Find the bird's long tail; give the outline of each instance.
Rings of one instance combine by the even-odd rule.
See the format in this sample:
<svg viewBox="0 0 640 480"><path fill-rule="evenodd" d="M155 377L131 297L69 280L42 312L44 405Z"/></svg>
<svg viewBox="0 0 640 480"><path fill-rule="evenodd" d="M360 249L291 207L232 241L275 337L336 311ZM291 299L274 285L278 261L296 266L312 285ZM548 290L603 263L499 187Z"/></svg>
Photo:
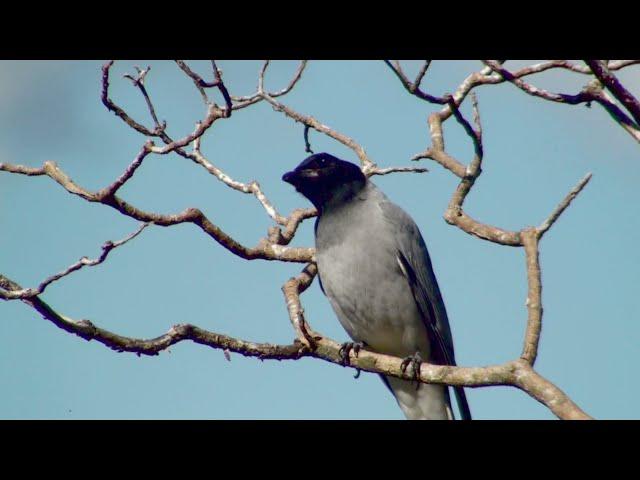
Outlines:
<svg viewBox="0 0 640 480"><path fill-rule="evenodd" d="M472 418L469 406L464 389L464 388L460 386L454 387L454 391L462 420L472 420Z"/></svg>
<svg viewBox="0 0 640 480"><path fill-rule="evenodd" d="M421 383L417 385L415 382L408 380L402 380L396 377L384 376L381 375L382 379L393 394L406 417L411 420L454 420L448 388L446 385L428 384Z"/></svg>

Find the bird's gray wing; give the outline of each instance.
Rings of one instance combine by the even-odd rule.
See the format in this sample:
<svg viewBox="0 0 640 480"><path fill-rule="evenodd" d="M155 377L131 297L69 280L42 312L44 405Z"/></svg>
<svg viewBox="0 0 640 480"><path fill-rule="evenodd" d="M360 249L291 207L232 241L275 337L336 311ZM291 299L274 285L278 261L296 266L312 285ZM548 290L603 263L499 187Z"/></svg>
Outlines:
<svg viewBox="0 0 640 480"><path fill-rule="evenodd" d="M432 346L432 362L439 364L456 366L456 362L451 331L445 307L435 276L425 242L417 226L411 217L398 206L385 199L379 204L386 219L394 230L397 246L397 259L400 267L410 287L430 337ZM453 387L463 419L471 419L470 411L463 387Z"/></svg>
<svg viewBox="0 0 640 480"><path fill-rule="evenodd" d="M317 276L319 286L323 294L326 296L326 293L324 287L322 283L321 276L319 273ZM318 227L319 217L316 217L316 219L314 223L314 238L318 239L317 238L317 233Z"/></svg>

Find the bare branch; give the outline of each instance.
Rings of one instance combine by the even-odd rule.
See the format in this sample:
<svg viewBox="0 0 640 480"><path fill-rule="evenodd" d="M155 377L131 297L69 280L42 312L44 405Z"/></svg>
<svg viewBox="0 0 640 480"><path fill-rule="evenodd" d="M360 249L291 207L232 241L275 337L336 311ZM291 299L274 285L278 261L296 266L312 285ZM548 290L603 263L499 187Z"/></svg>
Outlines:
<svg viewBox="0 0 640 480"><path fill-rule="evenodd" d="M161 135L162 131L151 131L131 118L128 114L114 103L109 96L109 77L110 69L114 62L113 59L104 64L102 68L102 88L101 99L106 108L111 111L119 117L132 128L145 136L158 137Z"/></svg>
<svg viewBox="0 0 640 480"><path fill-rule="evenodd" d="M216 120L220 118L224 118L229 115L227 110L221 109L214 104L209 104L206 118L199 122L199 129L179 140L172 141L165 132L166 128L166 121L160 126L155 115L155 111L143 85L132 77L128 76L141 89L156 123L156 129L152 131L134 121L126 112L115 104L109 97L109 73L114 61L109 61L102 68L103 75L102 82L102 100L104 105L111 111L112 111L131 127L140 133L148 136L161 138L166 145L163 147L158 147L152 146L150 150L157 154L165 154L170 153L187 145L203 135Z"/></svg>
<svg viewBox="0 0 640 480"><path fill-rule="evenodd" d="M476 156L483 158L482 132L478 107L477 98L473 92L472 94L474 121L478 126L478 130L477 132L464 117L460 111L452 96L448 96L448 103L456 119L463 127L473 142Z"/></svg>
<svg viewBox="0 0 640 480"><path fill-rule="evenodd" d="M270 92L268 95L273 98L276 98L285 95L291 91L301 78L302 74L305 69L307 64L307 60L302 60L288 85L278 92ZM241 109L259 102L263 100L263 98L260 94L259 88L258 91L251 95L247 96L231 96L232 100L237 103L233 105L233 110ZM264 63L260 72L264 82L264 74L263 69L266 67Z"/></svg>
<svg viewBox="0 0 640 480"><path fill-rule="evenodd" d="M155 132L162 132L166 127L166 122L161 123L158 119L153 105L147 92L144 81L151 68L149 65L146 70L135 65L138 74L136 78L129 74L122 75L132 81L133 85L138 87L144 98L155 125Z"/></svg>
<svg viewBox="0 0 640 480"><path fill-rule="evenodd" d="M151 141L147 141L134 160L127 168L120 177L119 177L111 184L98 192L96 195L103 198L113 197L118 190L131 178L142 163L145 158L151 151L153 144Z"/></svg>
<svg viewBox="0 0 640 480"><path fill-rule="evenodd" d="M229 93L222 79L222 73L218 68L216 64L215 60L211 60L212 67L214 75L215 81L208 86L217 86L225 101L226 106L224 112L224 117L228 118L231 116L233 108L232 107L232 101Z"/></svg>
<svg viewBox="0 0 640 480"><path fill-rule="evenodd" d="M103 190L95 193L89 191L77 185L53 162L46 162L41 169L28 169L24 167L7 164L0 164L0 170L9 171L31 175L45 175L50 177L70 192L91 202L100 203L111 207L125 215L140 221L166 227L183 223L192 223L201 229L218 243L239 257L249 260L257 259L272 260L280 260L292 262L307 263L313 258L314 248L294 248L272 243L266 238L261 240L256 247L250 248L239 243L208 219L198 208L188 208L179 214L165 215L144 211L123 200L117 196L104 196Z"/></svg>
<svg viewBox="0 0 640 480"><path fill-rule="evenodd" d="M590 420L593 418L587 414L564 392L555 385L543 377L523 360L512 362L515 366L513 373L514 381L514 385L522 390L548 408L559 418L565 420Z"/></svg>
<svg viewBox="0 0 640 480"><path fill-rule="evenodd" d="M178 66L185 74L191 78L193 82L200 94L204 102L207 106L210 103L206 92L204 86L214 86L208 84L182 60L175 60L175 62Z"/></svg>
<svg viewBox="0 0 640 480"><path fill-rule="evenodd" d="M312 357L359 370L406 378L402 365L403 359L362 349L357 356L351 351L348 365L344 365L340 344L310 330L304 319L295 320L297 324L304 328L312 341L310 347L298 339L290 345L277 345L266 343L254 343L205 330L190 324L175 324L166 334L147 340L122 336L96 326L88 320L76 321L58 313L38 297L23 299L44 318L65 330L87 340L95 340L118 352L132 352L138 355L155 355L175 344L185 340L249 357L282 360ZM512 361L501 365L484 367L455 367L422 363L419 374L419 382L474 387L493 385L512 385L518 387L549 408L560 418L575 419L585 419L590 418L559 389L532 370L526 362ZM315 271L305 269L300 277L283 287L292 322L302 314L301 308L292 297L297 297L311 282ZM0 274L0 287L7 289L22 289L15 283Z"/></svg>
<svg viewBox="0 0 640 480"><path fill-rule="evenodd" d="M603 91L600 89L594 89L594 96L598 102L609 114L614 121L615 121L639 143L640 143L640 125L636 124L614 101L607 92Z"/></svg>
<svg viewBox="0 0 640 480"><path fill-rule="evenodd" d="M229 94L215 61L211 61L214 81L208 83L179 59L177 65L194 83L208 108L206 117L197 123L193 133L174 141L166 132L166 122L160 123L144 84L149 69L136 68L138 76L124 75L141 91L155 125L153 131L136 122L109 98L109 70L113 62L103 65L102 100L106 107L139 133L161 139L165 146L158 147L149 139L119 178L102 190L92 192L75 183L52 161L39 168L0 163L0 170L29 176L46 175L70 192L90 202L101 203L144 223L133 233L118 242L106 242L99 257L92 260L84 257L64 270L46 279L35 289L25 289L0 274L0 298L21 300L59 327L88 340L95 340L115 350L153 356L179 341L188 340L222 350L265 359L294 359L312 357L343 365L340 345L313 330L305 317L300 296L311 284L317 272L313 249L288 247L302 221L318 214L314 209L296 209L287 217L280 215L256 181L244 183L234 180L201 153L201 138L217 119L230 117L232 111L265 100L277 111L304 125L305 151L313 154L308 136L310 127L332 138L355 152L366 176L383 175L396 172L427 172L426 168L404 166L380 168L368 156L362 146L349 137L279 102L276 98L289 92L301 78L307 62L302 61L290 83L280 92L267 93L264 79L270 63L266 60L259 73L257 92L247 97L236 97ZM77 321L56 312L39 297L50 284L86 266L95 266L105 261L110 251L131 240L151 223L162 227L191 222L228 250L244 259L280 260L307 264L301 273L284 284L282 290L296 340L290 345L255 343L207 331L190 324L176 325L163 335L148 340L125 337L97 327L88 320ZM533 370L542 328L542 287L539 257L539 241L587 184L592 175L586 175L538 228L529 227L519 231L509 231L473 220L463 210L464 201L482 172L483 150L482 126L474 87L509 82L531 95L557 102L571 104L599 102L619 124L640 142L640 129L637 124L640 107L610 72L640 62L631 60L583 66L564 60L552 60L511 72L498 61L487 60L483 69L468 76L452 94L436 97L419 90L432 61L425 61L413 82L408 78L399 62L385 61L411 94L426 101L443 105L441 110L428 116L432 146L412 159L431 158L461 178L444 215L446 221L475 236L503 245L524 247L528 285L527 302L527 323L521 358L500 365L470 368L423 364L418 374L421 382L474 387L493 385L510 385L521 389L553 411L560 418L590 418L563 392ZM116 195L120 188L129 181L149 153L165 154L174 152L198 164L231 189L255 196L275 224L254 248L239 243L213 223L197 208L189 208L177 214L166 215L140 210ZM598 84L592 82L576 95L557 94L537 88L521 79L554 68L588 75L592 71L636 119L636 124ZM467 166L446 153L442 124L453 115L473 141L475 154ZM349 353L349 367L404 378L402 359L365 350ZM206 88L218 88L225 100L225 109L208 100ZM472 98L473 125L461 114L460 107L470 93ZM193 144L190 153L183 148Z"/></svg>
<svg viewBox="0 0 640 480"><path fill-rule="evenodd" d="M592 177L592 173L588 173L579 182L560 203L547 219L536 229L539 240L544 234L551 227L573 200L584 188L588 184Z"/></svg>
<svg viewBox="0 0 640 480"><path fill-rule="evenodd" d="M492 60L484 60L484 63L506 80L512 83L519 88L530 95L546 99L546 100L573 105L595 100L586 90L575 95L564 94L551 92L534 86L522 80L516 76L497 62Z"/></svg>
<svg viewBox="0 0 640 480"><path fill-rule="evenodd" d="M402 69L399 61L392 62L388 60L384 60L388 67L394 72L408 92L417 97L430 103L439 104L443 104L447 103L446 97L437 97L429 94L423 91L419 88L422 81L431 62L427 60L420 70L414 82L411 82Z"/></svg>
<svg viewBox="0 0 640 480"><path fill-rule="evenodd" d="M305 144L305 152L313 154L314 153L311 147L309 140L309 132L310 126L305 124L304 129L304 133L303 133Z"/></svg>
<svg viewBox="0 0 640 480"><path fill-rule="evenodd" d="M573 105L584 103L588 105L594 101L602 105L615 121L621 125L636 141L640 142L640 124L634 122L612 101L605 96L598 85L588 84L582 91L575 95L559 94L540 89L521 80L521 76L542 71L544 66L551 68L561 66L568 69L582 73L588 73L585 68L573 65L569 67L564 61L555 61L544 64L539 64L537 69L532 67L525 68L513 74L494 61L488 60L484 62L504 80L508 80L522 90L531 95L551 101ZM640 62L634 60L611 63L618 69ZM634 97L627 97L632 106ZM481 80L480 83L488 83Z"/></svg>
<svg viewBox="0 0 640 480"><path fill-rule="evenodd" d="M501 67L500 62L493 61L492 65L496 69L487 66L480 71L470 74L459 86L452 96L454 104L459 106L473 89L482 85L498 84L509 80L528 93L552 101L571 104L588 103L592 101L598 101L627 132L640 142L640 128L635 124L611 102L599 97L588 89L576 95L555 94L534 87L524 82L515 82L521 78L552 69L565 69L577 73L588 74L592 72L587 66L574 64L566 60L553 60L521 68L514 72L509 72ZM397 62L395 66L388 61L384 61L394 72L408 92L426 101L433 103L445 104L439 115L440 121L445 121L453 112L447 95L440 97L424 95L403 73ZM609 62L609 71L619 70L628 66L640 64L640 60L622 60ZM441 157L435 159L428 154L432 153L427 151L415 156L414 159L431 158L448 168L452 167L452 162ZM504 77L500 72L501 68L506 75Z"/></svg>
<svg viewBox="0 0 640 480"><path fill-rule="evenodd" d="M431 60L426 60L425 62L419 71L414 82L416 89L419 89L421 83L427 71L431 64Z"/></svg>
<svg viewBox="0 0 640 480"><path fill-rule="evenodd" d="M273 106L274 110L282 112L287 116L295 121L303 124L338 141L355 152L359 159L363 170L365 173L376 167L375 163L368 157L363 147L351 138L335 130L328 126L321 123L314 118L310 116L303 115L295 111L289 107L277 101L267 93L261 91L260 95L269 103ZM265 66L262 73L264 75Z"/></svg>
<svg viewBox="0 0 640 480"><path fill-rule="evenodd" d="M182 60L175 60L176 63L183 72L192 79L193 82L203 99L203 102L208 105L211 103L209 100L205 90L207 88L218 88L224 99L226 106L224 110L223 117L227 118L231 116L232 108L232 101L228 91L222 79L221 72L216 65L215 60L211 60L212 67L214 78L214 82L208 82L195 72Z"/></svg>
<svg viewBox="0 0 640 480"><path fill-rule="evenodd" d="M614 96L631 114L639 126L640 124L640 102L627 90L613 73L612 73L604 62L597 60L585 60L585 62L593 72L594 74L602 83Z"/></svg>
<svg viewBox="0 0 640 480"><path fill-rule="evenodd" d="M386 175L392 173L404 172L417 173L423 173L428 172L428 168L418 167L399 167L388 167L384 168L374 167L376 168L367 172L369 176L378 175Z"/></svg>
<svg viewBox="0 0 640 480"><path fill-rule="evenodd" d="M5 300L26 299L34 297L43 293L49 285L72 273L81 269L86 266L92 267L100 264L104 262L111 251L120 246L123 245L137 236L150 224L142 223L135 231L126 237L116 242L108 241L102 245L102 253L97 259L91 259L84 257L64 270L43 280L35 289L30 288L15 290L4 290L0 288L0 298Z"/></svg>
<svg viewBox="0 0 640 480"><path fill-rule="evenodd" d="M226 117L226 110L222 110L214 104L209 104L207 115L203 120L198 122L195 131L179 140L176 140L168 143L163 147L151 147L151 151L154 153L164 155L175 151L180 148L184 147L201 137L212 125L217 119L224 118Z"/></svg>
<svg viewBox="0 0 640 480"><path fill-rule="evenodd" d="M283 285L282 290L284 295L289 317L297 337L297 340L309 348L314 349L316 344L314 340L322 338L309 327L304 318L304 311L301 304L299 296L303 292L310 286L317 273L317 266L313 263L309 263L304 269L298 277L293 277Z"/></svg>
<svg viewBox="0 0 640 480"><path fill-rule="evenodd" d="M441 111L428 116L432 146L421 154L414 156L413 160L428 158L435 160L461 179L445 213L446 221L477 237L504 245L524 247L527 263L528 294L527 299L528 319L521 359L500 366L507 369L498 372L494 380L520 388L552 410L560 418L583 419L590 418L562 391L535 372L532 367L536 359L542 324L542 288L538 246L539 239L551 226L590 179L590 174L567 196L539 229L527 228L518 232L512 232L478 222L467 216L462 209L464 201L480 174L483 156L482 139L482 129L477 99L472 92L472 101L475 130L459 111L459 106L475 86L487 83L497 83L506 79L525 89L529 86L517 78L538 69L551 68L551 64L543 64L518 71L517 75L511 75L501 66L501 62L487 62L489 68L499 72L499 78L489 74L491 70L484 69L467 77L453 95L446 96L446 105ZM442 124L453 114L474 143L475 155L468 168L446 153ZM597 99L596 94L586 90L584 94ZM566 69L571 65L563 64Z"/></svg>
<svg viewBox="0 0 640 480"><path fill-rule="evenodd" d="M528 312L528 318L523 350L521 356L522 359L533 366L537 356L539 340L542 326L542 288L538 246L538 232L533 227L522 231L521 236L526 256L526 268L528 283L528 293L526 301L526 305Z"/></svg>
<svg viewBox="0 0 640 480"><path fill-rule="evenodd" d="M200 151L199 147L199 143L195 143L193 152L186 156L204 167L207 171L213 175L225 184L235 190L244 193L249 193L255 195L267 213L273 220L282 225L286 224L287 219L280 215L262 191L258 182L254 181L247 184L236 181L226 174L220 169L207 160Z"/></svg>

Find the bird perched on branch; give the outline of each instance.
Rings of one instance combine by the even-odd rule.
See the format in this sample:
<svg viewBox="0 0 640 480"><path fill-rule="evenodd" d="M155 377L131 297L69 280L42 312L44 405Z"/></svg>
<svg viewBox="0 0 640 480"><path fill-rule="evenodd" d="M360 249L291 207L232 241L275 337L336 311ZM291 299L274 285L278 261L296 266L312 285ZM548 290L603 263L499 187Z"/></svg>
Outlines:
<svg viewBox="0 0 640 480"><path fill-rule="evenodd" d="M358 166L325 153L319 153L310 156L282 178L313 203L319 212L315 226L316 258L321 288L329 300L341 324L355 343L344 343L341 353L346 363L351 349L356 353L361 347L404 358L403 371L411 365L414 378L422 361L446 365L456 365L452 337L445 307L432 267L427 249L418 227L409 215L389 200L362 172ZM408 419L453 419L449 390L445 385L428 384L380 375ZM463 387L454 387L462 419L472 419Z"/></svg>

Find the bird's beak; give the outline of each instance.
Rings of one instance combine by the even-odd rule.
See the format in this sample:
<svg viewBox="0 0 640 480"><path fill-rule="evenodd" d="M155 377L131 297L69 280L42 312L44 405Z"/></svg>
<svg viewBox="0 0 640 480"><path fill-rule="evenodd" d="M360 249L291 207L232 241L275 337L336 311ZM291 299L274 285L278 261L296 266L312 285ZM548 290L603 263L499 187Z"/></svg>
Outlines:
<svg viewBox="0 0 640 480"><path fill-rule="evenodd" d="M282 176L282 180L293 185L295 184L296 174L296 172L295 171L291 171L286 173Z"/></svg>
<svg viewBox="0 0 640 480"><path fill-rule="evenodd" d="M304 169L300 170L295 170L288 172L283 175L282 180L295 186L300 184L301 182L305 180L318 178L320 176L320 172L318 170L308 169Z"/></svg>

